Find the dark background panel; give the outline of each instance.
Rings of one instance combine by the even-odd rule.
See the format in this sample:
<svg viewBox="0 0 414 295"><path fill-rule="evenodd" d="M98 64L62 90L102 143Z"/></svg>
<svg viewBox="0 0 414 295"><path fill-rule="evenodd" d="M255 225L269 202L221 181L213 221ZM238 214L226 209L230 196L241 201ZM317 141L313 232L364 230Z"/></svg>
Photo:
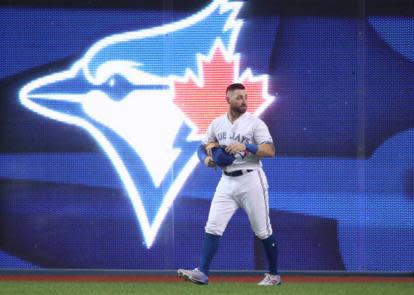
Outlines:
<svg viewBox="0 0 414 295"><path fill-rule="evenodd" d="M400 15L413 16L414 1L410 0L341 0L337 1L325 0L250 0L245 2L245 11L249 11L248 14L255 15L315 15L324 16L328 15L337 16L347 16L354 17L368 15ZM1 4L7 6L46 7L83 8L103 9L108 8L137 9L158 10L162 9L167 10L171 9L181 11L193 11L198 10L208 5L211 1L204 0L198 1L170 0L140 1L124 0L114 2L109 0L69 1L35 0L3 0Z"/></svg>
<svg viewBox="0 0 414 295"><path fill-rule="evenodd" d="M10 182L2 181L0 186L3 192L0 205L2 231L0 237L0 249L43 268L130 269L171 269L183 267L190 268L198 265L204 229L210 202L206 200L193 200L187 197L179 198L165 220L152 249L146 248L127 197L121 191L46 183L38 183L19 181ZM279 269L288 270L300 269L307 270L344 270L337 240L336 222L330 219L272 210L271 219L279 244ZM258 246L245 213L240 210L232 219L220 243L220 248L211 269L231 269L235 270L252 269L266 269L263 250Z"/></svg>

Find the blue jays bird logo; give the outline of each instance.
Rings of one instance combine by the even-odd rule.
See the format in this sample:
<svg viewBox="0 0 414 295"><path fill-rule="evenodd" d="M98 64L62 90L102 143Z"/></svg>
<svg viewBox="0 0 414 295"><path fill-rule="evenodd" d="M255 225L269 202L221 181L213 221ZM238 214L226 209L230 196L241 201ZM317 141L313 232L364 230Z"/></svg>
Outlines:
<svg viewBox="0 0 414 295"><path fill-rule="evenodd" d="M206 117L197 113L185 95L196 93L191 102L197 101L206 89L206 76L213 74L206 65L215 62L230 70L226 84L241 81L250 82L258 92L256 111L257 116L274 99L267 94L267 75L254 76L248 68L239 76L238 67L240 56L234 53L235 44L243 21L236 18L243 3L217 0L196 14L177 22L157 27L108 36L91 46L88 51L67 70L36 79L23 87L19 95L21 103L31 110L46 117L83 128L93 137L110 160L125 189L133 207L148 249L153 245L162 222L185 182L198 163L196 152L201 135L206 128ZM219 85L221 97L224 85ZM193 90L185 92L190 84Z"/></svg>

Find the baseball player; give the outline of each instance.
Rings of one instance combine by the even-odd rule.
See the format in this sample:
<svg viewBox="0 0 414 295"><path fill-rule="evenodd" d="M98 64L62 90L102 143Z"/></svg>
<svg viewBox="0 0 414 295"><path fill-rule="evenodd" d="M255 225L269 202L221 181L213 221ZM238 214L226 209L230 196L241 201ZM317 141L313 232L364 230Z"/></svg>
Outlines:
<svg viewBox="0 0 414 295"><path fill-rule="evenodd" d="M277 249L276 240L273 234L269 218L268 195L268 183L260 161L260 157L273 157L275 153L273 141L267 127L263 121L251 114L246 112L248 99L246 90L243 84L237 83L228 86L226 90L226 98L229 108L227 113L217 118L211 123L198 151L199 160L208 167L220 167L223 173L217 187L212 201L206 226L202 250L201 261L199 267L192 270L178 269L178 275L197 284L207 284L210 264L218 248L219 241L229 221L238 208L243 208L247 214L252 228L256 236L262 240L269 266L269 271L259 285L266 286L282 284L277 269Z"/></svg>

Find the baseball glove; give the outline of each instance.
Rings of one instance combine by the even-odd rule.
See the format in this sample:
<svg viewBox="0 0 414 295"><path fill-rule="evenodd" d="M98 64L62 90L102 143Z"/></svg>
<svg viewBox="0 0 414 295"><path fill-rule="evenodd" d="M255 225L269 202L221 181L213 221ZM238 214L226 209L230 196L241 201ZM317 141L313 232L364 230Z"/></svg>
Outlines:
<svg viewBox="0 0 414 295"><path fill-rule="evenodd" d="M225 147L221 146L216 146L211 149L212 153L212 157L217 166L224 167L230 165L234 162L235 158L235 156L226 152L225 149Z"/></svg>

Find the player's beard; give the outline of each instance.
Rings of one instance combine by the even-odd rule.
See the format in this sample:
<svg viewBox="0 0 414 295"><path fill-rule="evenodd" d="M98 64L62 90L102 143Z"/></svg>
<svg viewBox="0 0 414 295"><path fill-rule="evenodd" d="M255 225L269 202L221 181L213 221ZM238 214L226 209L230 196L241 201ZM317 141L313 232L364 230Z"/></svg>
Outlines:
<svg viewBox="0 0 414 295"><path fill-rule="evenodd" d="M240 114L240 115L245 113L247 110L247 105L243 104L245 105L237 106L232 105L230 108L232 112Z"/></svg>

